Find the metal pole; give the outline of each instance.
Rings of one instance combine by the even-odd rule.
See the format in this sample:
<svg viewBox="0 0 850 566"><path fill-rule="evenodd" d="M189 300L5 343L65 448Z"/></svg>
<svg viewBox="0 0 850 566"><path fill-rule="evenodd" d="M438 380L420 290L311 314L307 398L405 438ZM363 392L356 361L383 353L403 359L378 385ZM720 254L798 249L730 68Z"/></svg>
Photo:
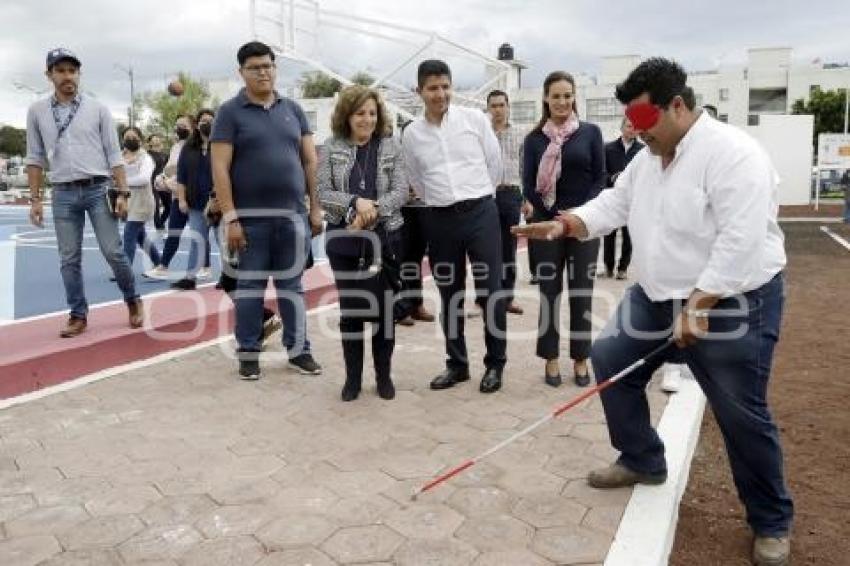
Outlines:
<svg viewBox="0 0 850 566"><path fill-rule="evenodd" d="M845 88L845 105L844 128L844 134L848 134L848 112L850 112L850 86Z"/></svg>
<svg viewBox="0 0 850 566"><path fill-rule="evenodd" d="M134 74L132 66L129 66L128 75L129 73L130 87L130 125L131 127L135 126L136 117L135 106Z"/></svg>

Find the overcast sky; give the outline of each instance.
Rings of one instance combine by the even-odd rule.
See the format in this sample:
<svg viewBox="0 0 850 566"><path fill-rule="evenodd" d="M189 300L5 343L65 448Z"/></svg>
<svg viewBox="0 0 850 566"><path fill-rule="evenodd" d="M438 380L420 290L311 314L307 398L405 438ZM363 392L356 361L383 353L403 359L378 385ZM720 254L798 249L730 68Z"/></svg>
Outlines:
<svg viewBox="0 0 850 566"><path fill-rule="evenodd" d="M321 7L437 32L454 41L494 56L500 43L511 42L518 57L530 65L523 78L525 87L539 84L547 72L557 69L595 74L600 68L600 57L619 54L662 55L676 58L690 70L709 70L723 64L744 62L748 47L792 46L794 61L803 62L819 58L825 62L850 62L850 11L847 0L772 1L752 0L626 0L321 0ZM236 78L235 50L250 37L249 0L146 0L139 2L117 2L113 0L1 0L0 19L0 122L23 126L27 107L38 95L28 90L45 91L50 87L43 73L46 50L61 45L74 50L83 63L83 89L93 93L119 115L130 100L128 75L116 66L134 66L139 91L161 89L180 69L202 79ZM396 46L379 39L354 38L349 32L334 30L322 34L320 48L310 53L346 76L362 68L378 74L414 51L414 47ZM281 82L293 81L303 68L281 61ZM413 82L413 65L399 74L398 81ZM455 83L465 80L456 72Z"/></svg>

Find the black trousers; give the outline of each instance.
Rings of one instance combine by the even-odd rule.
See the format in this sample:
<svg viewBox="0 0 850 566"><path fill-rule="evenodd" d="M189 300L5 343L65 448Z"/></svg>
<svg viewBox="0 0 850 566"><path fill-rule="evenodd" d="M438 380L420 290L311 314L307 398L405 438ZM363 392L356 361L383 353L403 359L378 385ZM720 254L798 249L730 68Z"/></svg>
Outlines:
<svg viewBox="0 0 850 566"><path fill-rule="evenodd" d="M606 269L609 273L613 273L615 266L617 229L604 237L603 248L604 261ZM617 271L626 271L630 263L632 252L632 246L629 232L627 227L623 226L620 230L622 231L622 246L619 263L617 265Z"/></svg>
<svg viewBox="0 0 850 566"><path fill-rule="evenodd" d="M535 254L541 299L538 326L537 355L545 360L557 359L559 355L560 329L560 311L561 297L564 290L564 274L566 269L568 296L570 311L570 357L574 360L583 360L589 357L591 345L591 328L592 297L594 280L593 275L598 254L599 239L583 242L573 238L565 238L551 241L535 240L529 243Z"/></svg>
<svg viewBox="0 0 850 566"><path fill-rule="evenodd" d="M404 222L402 229L401 274L403 286L402 298L395 303L394 314L397 320L403 318L420 307L423 303L422 294L422 277L421 266L427 248L426 223L428 211L428 207L422 206L403 206L402 211Z"/></svg>
<svg viewBox="0 0 850 566"><path fill-rule="evenodd" d="M510 232L510 228L519 224L522 201L522 194L518 187L496 189L496 203L498 208L501 232L502 270L502 288L506 293L506 300L508 304L513 301L513 292L515 285L517 271L516 264L516 255L517 241L515 236Z"/></svg>
<svg viewBox="0 0 850 566"><path fill-rule="evenodd" d="M469 364L464 334L464 300L468 257L471 263L477 296L483 308L486 352L483 364L489 369L502 369L506 362L506 304L501 288L501 249L499 216L495 201L491 196L480 199L460 202L450 207L431 207L428 212L427 231L432 272L441 297L440 323L446 340L447 368L466 369Z"/></svg>
<svg viewBox="0 0 850 566"><path fill-rule="evenodd" d="M154 223L157 230L163 230L171 210L172 200L172 196L170 192L161 191L153 189L155 203L154 210Z"/></svg>
<svg viewBox="0 0 850 566"><path fill-rule="evenodd" d="M365 319L346 315L343 309L340 321L343 355L346 368L346 382L361 383L364 359ZM368 319L371 323L371 342L374 365L377 380L389 380L391 375L391 360L394 348L394 321L384 312L379 312L377 317ZM328 258L340 291L344 292L355 287L357 283L350 280L351 274L361 269L358 257L333 253L328 253ZM378 301L377 304L384 309L391 308L387 302Z"/></svg>

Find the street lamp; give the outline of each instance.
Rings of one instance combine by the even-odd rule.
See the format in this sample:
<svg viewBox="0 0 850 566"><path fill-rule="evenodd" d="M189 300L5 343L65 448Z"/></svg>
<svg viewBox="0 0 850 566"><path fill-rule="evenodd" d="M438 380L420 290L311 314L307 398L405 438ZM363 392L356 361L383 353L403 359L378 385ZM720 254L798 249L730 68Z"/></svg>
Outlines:
<svg viewBox="0 0 850 566"><path fill-rule="evenodd" d="M130 84L130 95L129 118L129 122L131 127L135 126L135 100L134 77L134 73L132 65L124 66L116 63L114 65L117 69L127 73Z"/></svg>

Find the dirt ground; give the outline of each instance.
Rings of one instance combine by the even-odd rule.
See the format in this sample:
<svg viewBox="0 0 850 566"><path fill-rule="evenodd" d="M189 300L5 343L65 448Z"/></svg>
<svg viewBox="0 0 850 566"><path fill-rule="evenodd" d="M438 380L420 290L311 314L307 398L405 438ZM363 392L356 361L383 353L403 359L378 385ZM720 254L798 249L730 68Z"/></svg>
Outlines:
<svg viewBox="0 0 850 566"><path fill-rule="evenodd" d="M800 217L810 218L837 217L842 217L844 207L843 202L832 201L820 202L817 211L813 204L807 205L792 205L780 206L779 216L783 218Z"/></svg>
<svg viewBox="0 0 850 566"><path fill-rule="evenodd" d="M789 257L786 292L787 300L782 333L775 358L769 400L772 412L781 430L788 484L795 503L795 522L792 535L792 565L850 565L850 415L850 260L850 253L820 231L818 224L788 224L783 225ZM721 437L712 413L707 409L687 488L680 507L680 520L670 564L676 566L749 564L751 536L735 491ZM850 227L831 223L830 228L846 238L850 237Z"/></svg>

